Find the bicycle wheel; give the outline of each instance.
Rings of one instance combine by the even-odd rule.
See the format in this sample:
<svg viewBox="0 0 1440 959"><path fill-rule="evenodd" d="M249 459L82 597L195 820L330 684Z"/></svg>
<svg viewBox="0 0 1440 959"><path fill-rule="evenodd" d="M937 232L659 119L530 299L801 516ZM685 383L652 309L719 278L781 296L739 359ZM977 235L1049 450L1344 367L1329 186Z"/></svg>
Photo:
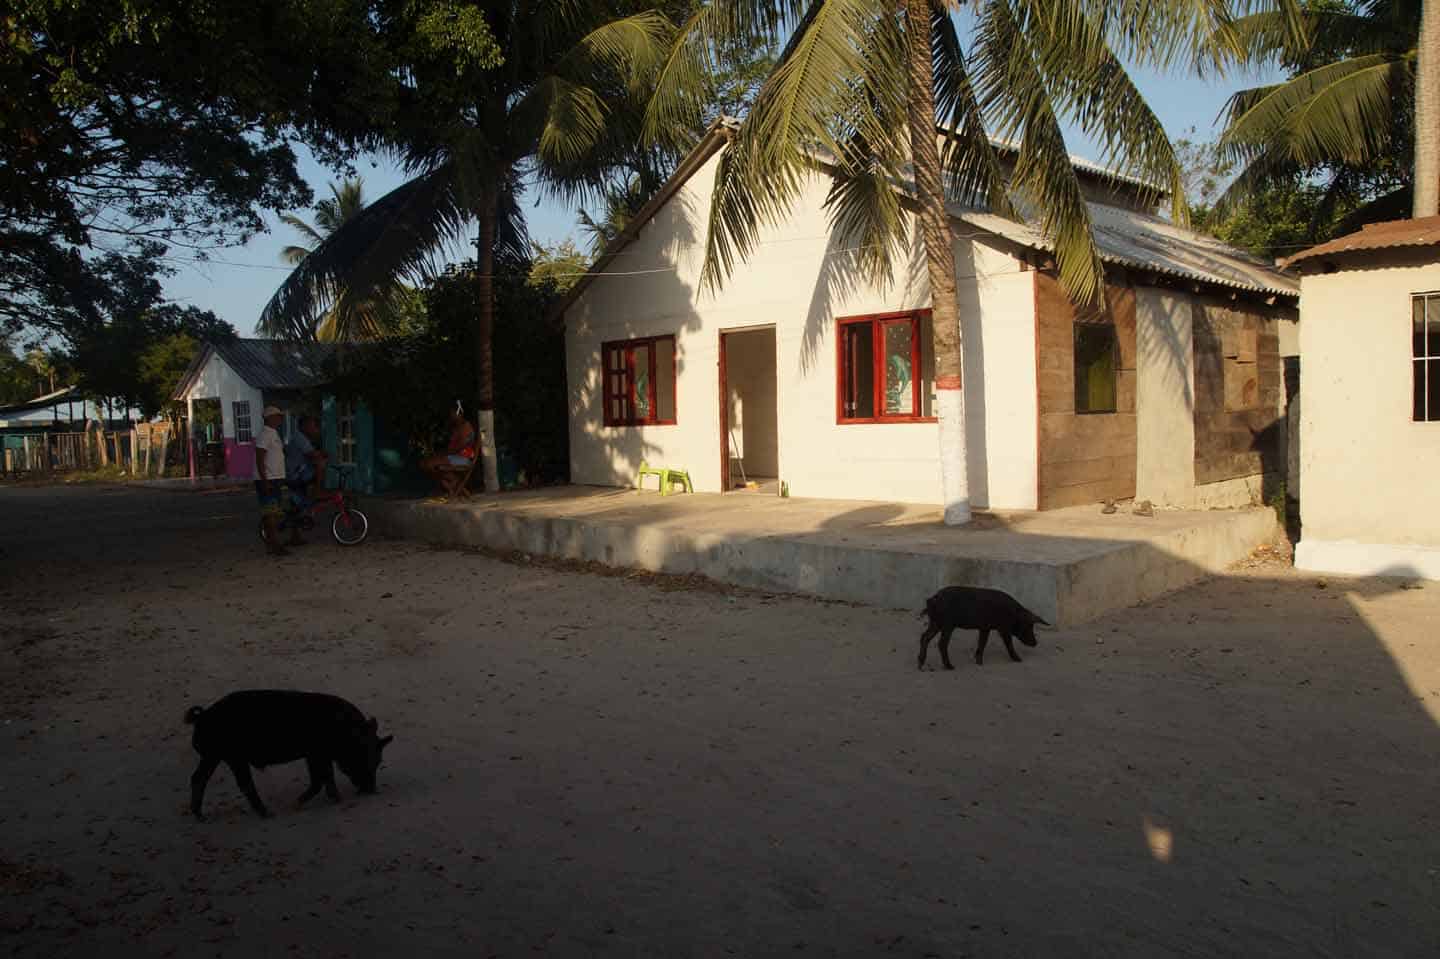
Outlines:
<svg viewBox="0 0 1440 959"><path fill-rule="evenodd" d="M368 534L368 519L363 512L353 507L349 507L336 513L332 521L332 534L339 545L353 546L362 543Z"/></svg>

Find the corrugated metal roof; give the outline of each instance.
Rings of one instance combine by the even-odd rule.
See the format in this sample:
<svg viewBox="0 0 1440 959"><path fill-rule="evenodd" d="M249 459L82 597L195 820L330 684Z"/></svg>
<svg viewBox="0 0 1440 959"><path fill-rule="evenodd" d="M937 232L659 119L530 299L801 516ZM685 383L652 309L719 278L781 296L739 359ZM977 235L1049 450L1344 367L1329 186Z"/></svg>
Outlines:
<svg viewBox="0 0 1440 959"><path fill-rule="evenodd" d="M1287 296L1298 296L1299 287L1297 279L1212 237L1185 229L1161 219L1131 210L1097 203L1086 203L1092 219L1092 232L1103 261L1184 279L1231 288ZM1036 223L1022 223L985 211L951 205L951 216L1022 246L1053 252L1054 246Z"/></svg>
<svg viewBox="0 0 1440 959"><path fill-rule="evenodd" d="M335 355L335 343L301 343L262 339L236 339L214 344L216 350L231 368L251 386L257 389L297 389L320 385L330 379L326 364Z"/></svg>
<svg viewBox="0 0 1440 959"><path fill-rule="evenodd" d="M15 413L54 405L55 403L81 399L76 386L70 385L19 403L0 406L0 413Z"/></svg>
<svg viewBox="0 0 1440 959"><path fill-rule="evenodd" d="M218 354L250 387L261 390L302 389L322 385L330 380L329 362L335 356L337 345L332 343L303 343L264 339L236 339L209 343L194 360L172 395L172 399L182 398L204 366L212 352Z"/></svg>
<svg viewBox="0 0 1440 959"><path fill-rule="evenodd" d="M1360 230L1304 250L1287 259L1283 264L1288 267L1306 260L1346 253L1405 247L1440 246L1440 215L1422 218L1390 221L1366 225Z"/></svg>

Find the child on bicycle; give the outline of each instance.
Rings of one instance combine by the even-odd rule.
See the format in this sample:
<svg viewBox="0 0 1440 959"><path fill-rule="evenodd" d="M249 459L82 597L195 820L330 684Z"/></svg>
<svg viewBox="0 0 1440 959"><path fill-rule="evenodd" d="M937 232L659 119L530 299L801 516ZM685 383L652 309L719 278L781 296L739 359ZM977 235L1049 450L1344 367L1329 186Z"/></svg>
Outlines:
<svg viewBox="0 0 1440 959"><path fill-rule="evenodd" d="M304 415L299 421L285 449L286 473L290 499L290 515L297 516L310 506L312 485L321 474L328 455L316 445L320 440L320 425L318 419L312 415ZM291 524L292 541L299 541L299 524Z"/></svg>

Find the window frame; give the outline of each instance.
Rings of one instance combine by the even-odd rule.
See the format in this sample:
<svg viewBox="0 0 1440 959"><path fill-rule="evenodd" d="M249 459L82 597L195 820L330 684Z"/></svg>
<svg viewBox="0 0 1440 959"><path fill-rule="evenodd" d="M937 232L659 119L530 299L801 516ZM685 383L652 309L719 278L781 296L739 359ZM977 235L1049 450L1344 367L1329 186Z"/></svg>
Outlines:
<svg viewBox="0 0 1440 959"><path fill-rule="evenodd" d="M232 419L234 427L235 440L237 444L244 443L248 444L254 442L254 432L249 400L232 400ZM241 410L243 406L244 436L241 435Z"/></svg>
<svg viewBox="0 0 1440 959"><path fill-rule="evenodd" d="M1077 322L1072 323L1072 378L1074 398L1074 414L1078 416L1111 415L1119 413L1119 381L1121 369L1118 329L1113 322ZM1112 366L1111 385L1111 403L1108 409L1080 409L1080 380L1078 375L1079 341L1083 328L1102 328L1109 330Z"/></svg>
<svg viewBox="0 0 1440 959"><path fill-rule="evenodd" d="M893 423L937 423L939 417L922 414L923 350L921 332L924 318L934 321L932 309L918 309L841 317L836 319L836 425L859 425ZM874 415L865 417L845 415L847 369L846 364L846 327L871 323L872 396ZM912 414L885 414L885 377L884 331L887 327L908 322L911 328L910 345Z"/></svg>
<svg viewBox="0 0 1440 959"><path fill-rule="evenodd" d="M1427 379L1432 367L1440 367L1440 353L1431 353L1429 349L1429 326L1433 323L1440 326L1440 320L1432 321L1429 316L1428 302L1432 299L1440 301L1440 290L1430 290L1410 294L1411 311L1408 321L1410 332L1411 349L1410 353L1411 383L1410 422L1417 424L1440 423L1440 410L1431 411L1429 401L1429 382L1423 383L1421 394L1424 398L1423 407L1424 418L1417 418L1415 414L1415 391L1420 370L1424 368ZM1414 326L1414 308L1417 300L1424 303L1425 328L1421 335L1424 352L1417 355Z"/></svg>
<svg viewBox="0 0 1440 959"><path fill-rule="evenodd" d="M678 424L678 352L675 333L601 342L601 381L602 421L605 427L673 426ZM661 419L659 415L658 351L655 344L669 340L671 356L671 417ZM649 358L647 370L647 399L650 416L644 419L637 418L634 414L637 408L635 388L635 351L645 348ZM612 375L623 375L625 380L625 395L612 390L610 382ZM621 400L630 415L625 417L617 417L612 414L612 400ZM624 352L624 370L612 370L611 359L615 354Z"/></svg>
<svg viewBox="0 0 1440 959"><path fill-rule="evenodd" d="M335 402L336 426L336 466L353 467L357 466L356 455L358 448L358 440L355 432L357 405L354 401L337 398ZM350 454L347 460L347 446Z"/></svg>

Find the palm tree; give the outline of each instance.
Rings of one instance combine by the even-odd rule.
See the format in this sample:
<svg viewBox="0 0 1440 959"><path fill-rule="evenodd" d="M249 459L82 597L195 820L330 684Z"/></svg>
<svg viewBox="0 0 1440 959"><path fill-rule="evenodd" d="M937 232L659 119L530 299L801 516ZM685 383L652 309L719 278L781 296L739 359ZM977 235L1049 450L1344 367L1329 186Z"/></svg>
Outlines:
<svg viewBox="0 0 1440 959"><path fill-rule="evenodd" d="M314 338L321 341L375 340L393 332L395 312L392 301L406 288L397 283L383 295L362 303L349 302L354 307L342 311L339 306L344 297L326 295L321 290L316 305L319 314L311 331ZM331 197L318 202L314 208L315 222L313 226L295 215L287 214L280 217L280 221L300 233L309 245L288 245L281 250L281 259L298 268L329 237L364 209L365 203L362 178L346 179L340 186L330 183ZM267 311L262 317L260 331L269 336L282 335L288 330L283 326L276 328L269 324L275 317Z"/></svg>
<svg viewBox="0 0 1440 959"><path fill-rule="evenodd" d="M557 196L576 197L603 187L608 160L632 132L633 125L617 121L616 103L642 95L644 81L669 45L674 27L652 4L622 0L580 3L548 0L498 0L466 11L478 17L504 59L466 65L444 44L416 55L403 72L396 128L387 144L413 178L349 219L307 256L265 309L266 322L303 336L314 313L317 291L338 290L337 308L346 311L400 277L419 279L432 274L439 251L462 236L469 224L478 223L474 272L479 308L475 332L476 404L486 491L498 490L494 437L493 334L495 314L494 276L498 266L522 263L529 248L519 199L527 181Z"/></svg>
<svg viewBox="0 0 1440 959"><path fill-rule="evenodd" d="M1106 162L1169 191L1174 216L1185 218L1181 171L1163 129L1126 72L1120 57L1167 63L1203 20L1220 15L1211 0L1179 0L1117 7L1102 0L973 0L976 28L968 51L956 26L959 0L904 0L897 15L895 0L796 0L774 3L717 0L690 17L663 68L649 112L652 138L700 107L685 96L686 78L705 73L719 38L753 31L788 38L778 65L720 161L712 201L704 279L717 287L755 247L762 227L784 219L806 180L822 165L833 177L827 204L832 227L857 249L855 266L872 280L889 280L893 258L907 242L911 213L917 222L930 280L945 522L955 524L969 521L959 315L947 202L982 203L1005 215L1033 209L1054 244L1060 278L1074 299L1089 304L1102 303L1104 274L1090 231L1089 214L1061 132L1061 118L1069 118L1104 144ZM988 133L1019 143L1017 163L1007 184Z"/></svg>
<svg viewBox="0 0 1440 959"><path fill-rule="evenodd" d="M1440 214L1440 16L1433 3L1423 4L1417 48L1417 68L1415 102L1415 143L1413 216L1417 218Z"/></svg>
<svg viewBox="0 0 1440 959"><path fill-rule="evenodd" d="M1248 15L1220 23L1200 46L1199 70L1278 65L1290 72L1287 80L1238 91L1227 104L1224 130L1218 144L1223 158L1241 164L1241 172L1219 200L1228 206L1275 183L1318 175L1328 178L1327 192L1319 213L1327 215L1342 197L1366 199L1378 190L1384 194L1347 219L1352 222L1403 215L1413 176L1413 214L1434 215L1440 191L1440 93L1440 48L1431 59L1419 45L1423 0L1350 0L1328 3L1269 0ZM1426 16L1432 34L1440 28Z"/></svg>

